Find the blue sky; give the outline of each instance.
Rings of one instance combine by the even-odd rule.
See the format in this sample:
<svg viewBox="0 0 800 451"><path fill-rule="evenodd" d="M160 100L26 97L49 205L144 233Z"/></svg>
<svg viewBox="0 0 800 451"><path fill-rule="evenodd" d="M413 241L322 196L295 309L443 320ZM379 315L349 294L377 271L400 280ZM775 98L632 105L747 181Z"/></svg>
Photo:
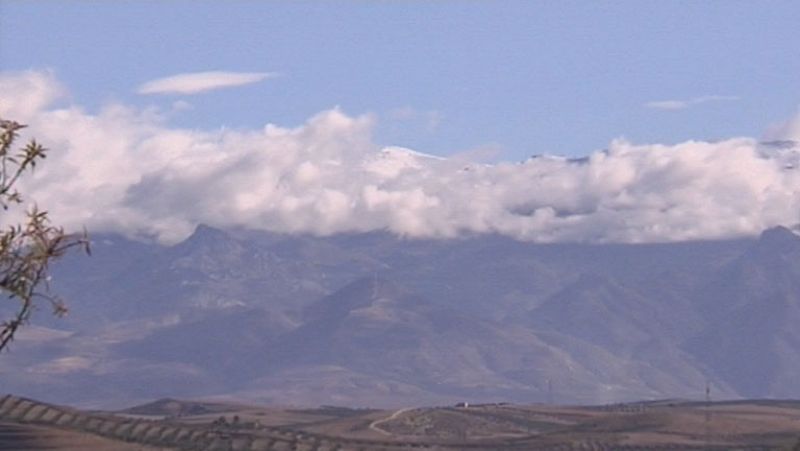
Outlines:
<svg viewBox="0 0 800 451"><path fill-rule="evenodd" d="M197 224L319 234L387 230L404 236L451 237L466 233L496 233L534 241L651 242L752 236L775 224L800 228L800 144L778 148L758 143L761 139L800 141L800 54L796 44L800 7L797 1L746 2L742 1L315 1L0 1L0 115L30 124L29 131L54 151L25 188L31 199L47 207L59 224L176 242L188 236Z"/></svg>
<svg viewBox="0 0 800 451"><path fill-rule="evenodd" d="M337 106L350 115L373 113L377 119L375 138L379 143L401 145L442 156L478 149L483 158L516 161L533 154L585 155L622 136L638 143L675 143L690 139L713 140L742 135L759 137L768 126L794 115L800 103L800 53L795 45L800 14L800 3L789 1L624 2L514 1L359 2L151 1L1 1L0 6L0 66L2 70L51 69L72 94L71 100L91 110L110 102L169 108L177 100L192 105L169 118L176 127L208 129L223 127L258 128L269 122L287 126L299 124L317 112ZM146 82L175 74L216 71L280 74L252 84L189 95L143 95L136 92Z"/></svg>

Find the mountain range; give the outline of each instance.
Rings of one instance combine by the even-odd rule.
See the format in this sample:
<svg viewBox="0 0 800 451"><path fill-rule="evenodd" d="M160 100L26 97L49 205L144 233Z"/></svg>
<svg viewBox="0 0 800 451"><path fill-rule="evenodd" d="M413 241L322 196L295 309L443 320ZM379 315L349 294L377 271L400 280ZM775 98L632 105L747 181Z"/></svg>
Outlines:
<svg viewBox="0 0 800 451"><path fill-rule="evenodd" d="M346 234L323 237L242 230L221 230L202 225L185 241L169 247L109 234L92 236L93 256L69 255L53 268L52 290L68 300L71 315L58 319L41 310L0 361L0 391L81 406L115 407L160 397L207 398L296 405L401 406L458 402L508 402L609 403L630 400L703 397L707 384L715 398L800 397L800 273L800 237L785 227L768 228L758 238L654 244L536 244L493 235L478 235L446 240L405 239L386 233Z"/></svg>

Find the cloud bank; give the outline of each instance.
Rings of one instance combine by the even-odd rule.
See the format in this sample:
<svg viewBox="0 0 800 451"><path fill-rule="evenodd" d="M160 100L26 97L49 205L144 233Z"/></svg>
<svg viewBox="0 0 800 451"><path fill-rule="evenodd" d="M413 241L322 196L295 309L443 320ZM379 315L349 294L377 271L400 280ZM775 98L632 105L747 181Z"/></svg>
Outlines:
<svg viewBox="0 0 800 451"><path fill-rule="evenodd" d="M258 82L275 77L277 74L262 72L252 73L232 72L213 71L209 72L185 73L149 81L141 85L137 92L141 94L175 94L190 95L225 88L241 86Z"/></svg>
<svg viewBox="0 0 800 451"><path fill-rule="evenodd" d="M354 117L335 109L318 113L299 126L287 127L269 124L258 130L191 130L169 127L157 113L114 104L90 114L78 106L54 107L53 103L64 91L50 74L30 72L0 75L0 116L30 124L30 132L53 149L47 161L25 183L23 192L50 211L54 221L76 229L85 225L90 232L113 231L133 236L152 236L168 244L186 238L199 222L218 227L238 226L281 232L323 234L384 230L410 237L452 237L472 233L495 233L532 241L647 242L721 238L755 234L772 225L797 225L800 213L800 147L766 146L751 138L735 138L715 143L691 141L675 145L637 145L621 140L612 142L608 149L577 160L547 155L516 163L480 164L433 157L401 147L380 147L370 138L375 119L368 115Z"/></svg>
<svg viewBox="0 0 800 451"><path fill-rule="evenodd" d="M800 142L800 111L792 118L788 120L770 127L765 134L765 139L775 141L783 141Z"/></svg>
<svg viewBox="0 0 800 451"><path fill-rule="evenodd" d="M648 108L666 110L681 110L702 104L711 102L739 100L737 96L706 95L689 99L679 100L668 100L652 101L645 104L644 106Z"/></svg>

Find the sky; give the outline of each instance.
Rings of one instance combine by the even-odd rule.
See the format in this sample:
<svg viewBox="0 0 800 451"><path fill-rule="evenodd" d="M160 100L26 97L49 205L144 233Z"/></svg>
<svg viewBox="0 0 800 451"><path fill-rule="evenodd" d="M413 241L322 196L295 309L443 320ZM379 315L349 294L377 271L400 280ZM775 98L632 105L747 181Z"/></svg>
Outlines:
<svg viewBox="0 0 800 451"><path fill-rule="evenodd" d="M183 238L199 223L327 234L345 231L387 230L410 236L453 236L466 232L494 232L538 241L666 241L752 235L771 225L799 223L794 149L762 146L759 141L800 138L800 55L795 46L800 5L793 1L616 2L558 1L320 1L316 2L196 1L0 1L0 114L26 122L62 154L53 157L59 166L40 171L27 185L37 202L57 204L53 210L66 224L154 237L169 243Z"/></svg>
<svg viewBox="0 0 800 451"><path fill-rule="evenodd" d="M736 136L759 136L766 127L795 113L800 103L800 54L794 47L800 6L795 2L706 1L702 2L438 1L223 2L201 1L4 1L0 1L0 64L3 70L50 69L68 86L76 101L93 110L110 101L165 107L181 99L193 105L171 119L174 124L187 127L259 127L270 121L285 126L297 125L315 113L338 106L351 115L372 113L381 117L376 138L385 145L402 145L442 156L490 147L492 160L519 160L535 154L585 155L621 136L639 143L676 143L690 139L713 140ZM178 74L218 71L276 74L261 82L194 95L139 95L138 88L148 81Z"/></svg>

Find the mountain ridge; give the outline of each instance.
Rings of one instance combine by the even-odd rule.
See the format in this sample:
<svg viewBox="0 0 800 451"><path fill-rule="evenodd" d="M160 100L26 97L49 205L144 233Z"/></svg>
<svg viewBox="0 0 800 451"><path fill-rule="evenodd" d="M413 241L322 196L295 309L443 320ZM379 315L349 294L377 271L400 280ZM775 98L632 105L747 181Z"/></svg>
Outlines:
<svg viewBox="0 0 800 451"><path fill-rule="evenodd" d="M800 361L792 356L800 349L800 337L792 325L800 321L800 239L788 228L769 229L757 238L710 242L627 245L534 244L489 235L438 241L401 239L384 233L337 235L326 237L284 235L200 226L186 241L167 247L106 234L95 237L96 258L67 258L54 269L53 288L71 301L75 313L65 321L36 316L55 331L21 338L7 358L7 390L62 402L111 404L169 396L235 396L295 404L395 405L405 399L427 403L468 398L478 401L545 401L554 389L563 402L590 403L660 398L701 396L708 380L718 397L800 395L791 375L800 372Z"/></svg>

